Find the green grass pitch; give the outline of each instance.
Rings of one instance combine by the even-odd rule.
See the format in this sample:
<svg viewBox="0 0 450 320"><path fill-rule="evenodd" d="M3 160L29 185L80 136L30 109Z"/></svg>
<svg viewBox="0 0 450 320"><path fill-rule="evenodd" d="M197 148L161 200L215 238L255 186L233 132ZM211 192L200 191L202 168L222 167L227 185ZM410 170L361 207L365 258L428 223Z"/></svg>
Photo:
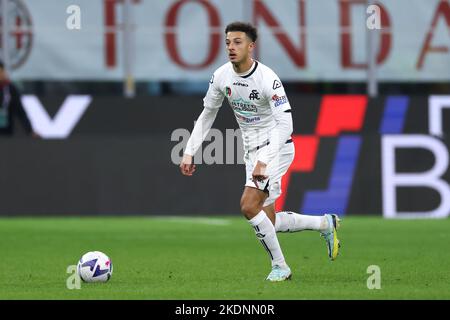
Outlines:
<svg viewBox="0 0 450 320"><path fill-rule="evenodd" d="M309 231L279 235L279 239L293 274L293 280L281 283L270 283L264 280L270 270L268 255L256 238L252 229L243 217L203 218L137 217L74 218L0 218L0 299L260 299L264 300L283 299L450 299L450 220L388 220L372 217L344 217L339 234L342 244L340 255L334 263L328 260L325 243L317 232ZM70 290L66 288L67 267L76 263L83 253L95 250L103 251L111 257L115 269L109 282L102 284L82 284L80 290ZM381 272L381 289L368 290L367 285L369 265L379 265Z"/></svg>

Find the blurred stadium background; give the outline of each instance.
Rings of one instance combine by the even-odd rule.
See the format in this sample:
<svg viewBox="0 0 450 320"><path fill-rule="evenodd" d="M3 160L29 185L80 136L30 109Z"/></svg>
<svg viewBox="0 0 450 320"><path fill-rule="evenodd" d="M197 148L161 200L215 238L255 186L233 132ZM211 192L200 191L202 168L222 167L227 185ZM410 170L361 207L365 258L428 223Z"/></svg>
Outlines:
<svg viewBox="0 0 450 320"><path fill-rule="evenodd" d="M296 159L283 181L284 192L276 207L311 214L334 212L346 217L366 216L392 218L447 218L450 212L449 138L446 134L450 124L450 1L446 0L222 0L1 0L1 58L10 77L22 93L22 102L34 130L41 138L31 139L16 120L14 135L0 136L0 217L83 216L240 216L239 201L245 177L237 125L225 102L202 150L196 156L199 165L193 178L180 175L177 164L195 120L202 110L202 99L213 71L227 61L222 31L229 22L240 20L252 22L259 28L256 58L273 69L281 78L293 109Z"/></svg>
<svg viewBox="0 0 450 320"><path fill-rule="evenodd" d="M2 168L0 213L5 215L124 214L239 214L238 201L243 182L242 165L202 166L193 179L182 177L173 162L186 141L183 129L190 131L202 108L202 99L213 71L226 61L223 38L224 25L235 20L251 21L259 28L260 36L256 58L270 66L280 75L294 109L295 137L298 157L285 180L285 194L277 207L316 213L331 211L341 214L367 214L397 216L410 214L447 216L450 210L447 140L444 135L450 98L450 63L449 51L450 5L448 1L379 1L381 29L368 29L376 12L367 9L370 4L365 1L322 0L318 1L117 1L111 0L81 1L44 0L40 1L1 1L8 8L2 43L2 58L11 77L21 90L23 103L34 129L44 139L39 141L23 138L18 123L14 137L2 140ZM238 137L232 155L222 145L206 142L202 151L212 163L242 163ZM222 131L237 128L231 112L222 109L214 127Z"/></svg>

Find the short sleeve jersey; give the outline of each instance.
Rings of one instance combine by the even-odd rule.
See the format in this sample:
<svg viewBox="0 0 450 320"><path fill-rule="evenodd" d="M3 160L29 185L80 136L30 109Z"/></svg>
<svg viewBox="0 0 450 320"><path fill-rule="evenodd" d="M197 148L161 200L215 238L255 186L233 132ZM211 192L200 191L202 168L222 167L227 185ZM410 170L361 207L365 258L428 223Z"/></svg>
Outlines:
<svg viewBox="0 0 450 320"><path fill-rule="evenodd" d="M282 84L278 76L270 68L255 60L249 71L245 74L239 74L234 71L231 62L226 63L215 71L210 81L209 88L206 95L203 100L205 108L220 108L225 97L233 111L242 133L244 150L251 150L266 143L269 139L270 132L276 125L274 114L278 112L283 112L291 108Z"/></svg>

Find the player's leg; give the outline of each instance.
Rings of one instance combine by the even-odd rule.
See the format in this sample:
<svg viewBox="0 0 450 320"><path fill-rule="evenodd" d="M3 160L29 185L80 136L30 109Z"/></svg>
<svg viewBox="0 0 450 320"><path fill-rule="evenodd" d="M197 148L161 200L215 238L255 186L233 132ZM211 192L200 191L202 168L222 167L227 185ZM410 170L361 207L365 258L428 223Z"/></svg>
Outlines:
<svg viewBox="0 0 450 320"><path fill-rule="evenodd" d="M316 216L299 214L291 211L281 211L276 213L275 228L277 232L296 232L306 230L312 230L316 231L323 232L329 229L329 221L325 215L321 216Z"/></svg>
<svg viewBox="0 0 450 320"><path fill-rule="evenodd" d="M285 261L285 259L280 246L273 223L262 209L264 202L267 197L267 193L264 191L253 187L245 186L241 199L241 210L254 229L257 237L265 249L268 253L271 260L272 267L272 271L267 278L269 281L281 281L289 279L291 276L291 272Z"/></svg>
<svg viewBox="0 0 450 320"><path fill-rule="evenodd" d="M326 232L329 228L329 222L326 215L320 216L304 215L300 214L290 211L285 211L275 212L275 203L273 203L264 207L263 206L263 210L272 222L274 224L276 232L296 232L306 230L313 230L321 232Z"/></svg>
<svg viewBox="0 0 450 320"><path fill-rule="evenodd" d="M277 232L295 232L305 230L314 230L319 231L322 237L326 240L328 255L331 260L335 260L339 253L340 243L337 237L337 229L338 229L340 220L336 214L326 214L322 216L312 216L299 214L288 211L283 211L275 214L276 218L275 223L275 228Z"/></svg>
<svg viewBox="0 0 450 320"><path fill-rule="evenodd" d="M274 226L276 230L276 224L275 207L275 203L272 203L272 204L265 206L262 208L263 210L269 218ZM276 231L278 232L277 229Z"/></svg>
<svg viewBox="0 0 450 320"><path fill-rule="evenodd" d="M337 235L337 229L339 226L339 218L333 214L326 214L322 216L303 215L289 211L283 211L275 213L274 201L282 194L281 185L281 178L287 171L294 158L295 150L293 144L287 144L281 150L276 164L273 168L272 183L269 190L269 195L262 208L273 222L277 232L295 232L305 230L314 230L319 231L326 241L329 259L333 260L337 257L340 245Z"/></svg>

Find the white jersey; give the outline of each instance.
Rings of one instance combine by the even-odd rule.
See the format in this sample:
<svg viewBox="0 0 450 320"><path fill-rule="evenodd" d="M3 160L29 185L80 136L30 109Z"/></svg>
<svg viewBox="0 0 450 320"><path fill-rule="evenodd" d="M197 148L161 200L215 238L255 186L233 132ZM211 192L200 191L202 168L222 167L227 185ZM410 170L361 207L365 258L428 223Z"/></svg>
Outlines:
<svg viewBox="0 0 450 320"><path fill-rule="evenodd" d="M244 151L251 150L268 142L270 132L276 125L274 117L274 113L281 112L291 109L290 105L279 77L270 68L255 60L250 70L245 74L238 74L234 70L231 62L226 63L215 71L210 81L208 92L203 100L205 108L214 109L220 108L225 97L233 111L242 133Z"/></svg>

